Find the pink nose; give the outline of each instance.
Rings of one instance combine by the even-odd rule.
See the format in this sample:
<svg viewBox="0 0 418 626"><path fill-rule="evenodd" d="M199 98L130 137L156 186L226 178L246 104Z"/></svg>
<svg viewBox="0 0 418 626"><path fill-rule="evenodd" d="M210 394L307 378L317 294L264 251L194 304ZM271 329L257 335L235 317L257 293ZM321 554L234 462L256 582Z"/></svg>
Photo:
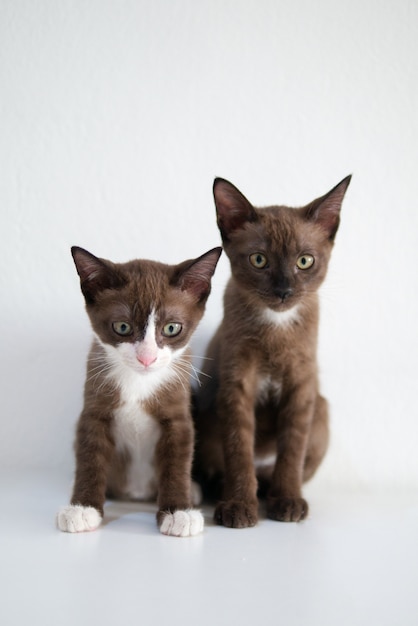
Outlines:
<svg viewBox="0 0 418 626"><path fill-rule="evenodd" d="M144 355L139 355L138 354L137 359L144 367L148 367L157 360L157 357L150 355L142 354Z"/></svg>

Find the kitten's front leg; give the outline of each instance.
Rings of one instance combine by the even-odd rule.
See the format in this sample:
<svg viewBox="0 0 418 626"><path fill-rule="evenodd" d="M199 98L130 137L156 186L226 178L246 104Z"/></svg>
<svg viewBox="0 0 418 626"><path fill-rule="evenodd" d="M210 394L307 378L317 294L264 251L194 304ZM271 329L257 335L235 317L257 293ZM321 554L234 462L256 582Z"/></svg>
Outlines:
<svg viewBox="0 0 418 626"><path fill-rule="evenodd" d="M254 376L246 375L240 380L223 384L218 395L218 417L222 422L225 472L224 479L224 499L217 504L214 516L216 523L231 528L244 528L256 525L258 517L257 483L254 468L254 441L255 427L254 404Z"/></svg>
<svg viewBox="0 0 418 626"><path fill-rule="evenodd" d="M315 394L311 385L303 385L295 389L280 411L278 429L277 458L267 499L267 514L270 519L287 522L298 522L306 518L308 514L308 505L301 492L303 473L308 440L313 416Z"/></svg>
<svg viewBox="0 0 418 626"><path fill-rule="evenodd" d="M157 521L161 533L168 535L182 537L192 536L203 532L204 520L201 512L192 508L192 496L191 473L194 433L190 415L186 421L182 416L163 419L161 421L162 434L157 445L156 458L159 487Z"/></svg>
<svg viewBox="0 0 418 626"><path fill-rule="evenodd" d="M59 529L65 532L81 532L95 530L102 521L108 470L114 450L114 445L110 430L110 419L104 419L82 412L77 430L76 447L76 476L70 505L61 508L57 515L57 524Z"/></svg>

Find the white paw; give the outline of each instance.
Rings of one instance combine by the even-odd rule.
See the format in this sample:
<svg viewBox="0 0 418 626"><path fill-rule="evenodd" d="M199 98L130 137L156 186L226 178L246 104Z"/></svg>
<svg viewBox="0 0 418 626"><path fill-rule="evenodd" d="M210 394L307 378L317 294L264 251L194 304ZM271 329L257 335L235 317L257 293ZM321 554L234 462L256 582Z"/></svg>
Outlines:
<svg viewBox="0 0 418 626"><path fill-rule="evenodd" d="M56 517L58 527L61 531L74 533L95 530L100 525L102 518L99 512L94 508L89 506L85 507L81 505L68 505L60 509Z"/></svg>
<svg viewBox="0 0 418 626"><path fill-rule="evenodd" d="M181 537L185 537L197 535L203 531L204 523L204 518L200 511L192 509L187 510L179 510L172 513L166 513L160 527L160 532L166 535Z"/></svg>

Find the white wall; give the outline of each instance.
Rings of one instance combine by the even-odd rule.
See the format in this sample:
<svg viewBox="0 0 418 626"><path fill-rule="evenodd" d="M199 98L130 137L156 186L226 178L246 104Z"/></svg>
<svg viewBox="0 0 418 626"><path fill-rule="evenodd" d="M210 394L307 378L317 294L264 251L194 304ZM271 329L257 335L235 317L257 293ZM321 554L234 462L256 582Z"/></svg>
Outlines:
<svg viewBox="0 0 418 626"><path fill-rule="evenodd" d="M67 471L73 463L71 446L75 421L81 407L84 361L91 335L69 249L74 243L118 262L139 256L173 263L200 254L219 243L211 190L214 175L230 178L255 204L284 203L300 205L327 191L350 172L354 174L343 209L343 218L323 299L320 357L323 387L332 405L332 447L317 482L369 487L418 485L417 421L417 288L418 178L416 174L418 137L418 4L410 0L353 0L343 3L332 0L124 0L0 0L0 36L1 384L0 459L4 466L48 467ZM221 315L221 294L229 271L225 257L218 268L206 317L194 345L199 355Z"/></svg>

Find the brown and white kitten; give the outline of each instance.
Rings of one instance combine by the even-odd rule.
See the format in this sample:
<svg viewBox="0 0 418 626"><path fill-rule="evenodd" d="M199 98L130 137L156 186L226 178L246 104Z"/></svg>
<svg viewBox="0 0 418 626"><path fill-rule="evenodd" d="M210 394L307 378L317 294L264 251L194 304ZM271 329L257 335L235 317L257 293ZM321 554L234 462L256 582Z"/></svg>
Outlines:
<svg viewBox="0 0 418 626"><path fill-rule="evenodd" d="M191 482L191 468L194 443L194 432L190 409L190 386L191 358L188 347L191 336L202 316L211 287L211 279L222 250L217 247L198 258L173 266L147 260L134 260L120 265L98 258L79 247L72 247L72 253L85 299L87 312L95 335L88 358L83 410L78 421L76 441L76 476L70 505L61 509L56 519L61 531L78 532L96 529L101 524L105 496L143 500L158 499L157 522L161 532L168 535L183 536L195 535L203 530L203 518L200 512L192 509Z"/></svg>
<svg viewBox="0 0 418 626"><path fill-rule="evenodd" d="M195 422L197 431L196 476L207 484L222 480L223 492L215 510L215 521L227 527L240 528L256 525L258 517L258 494L266 497L267 514L270 519L282 521L300 521L307 516L308 506L301 493L302 483L313 475L326 452L328 441L328 404L319 392L317 367L318 289L324 280L340 218L341 203L350 181L350 175L324 196L299 209L280 206L257 209L228 181L219 178L213 183L218 224L226 253L230 260L232 274L224 295L224 319L208 347L203 384L197 393Z"/></svg>

